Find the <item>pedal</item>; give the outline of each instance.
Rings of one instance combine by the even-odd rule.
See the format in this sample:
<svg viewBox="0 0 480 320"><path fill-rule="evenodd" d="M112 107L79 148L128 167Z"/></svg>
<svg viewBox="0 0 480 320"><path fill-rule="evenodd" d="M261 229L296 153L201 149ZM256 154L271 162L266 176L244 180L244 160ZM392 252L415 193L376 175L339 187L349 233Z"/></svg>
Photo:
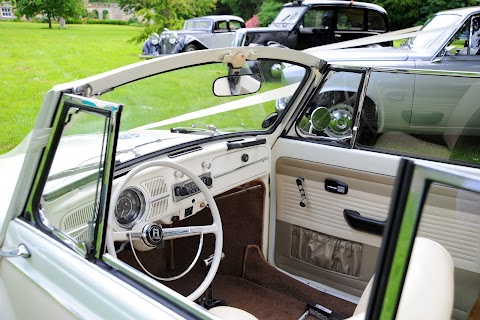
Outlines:
<svg viewBox="0 0 480 320"><path fill-rule="evenodd" d="M300 320L305 320L311 315L321 320L341 320L346 318L342 316L335 313L331 310L319 304L308 302L307 305L307 310L303 313L299 319Z"/></svg>

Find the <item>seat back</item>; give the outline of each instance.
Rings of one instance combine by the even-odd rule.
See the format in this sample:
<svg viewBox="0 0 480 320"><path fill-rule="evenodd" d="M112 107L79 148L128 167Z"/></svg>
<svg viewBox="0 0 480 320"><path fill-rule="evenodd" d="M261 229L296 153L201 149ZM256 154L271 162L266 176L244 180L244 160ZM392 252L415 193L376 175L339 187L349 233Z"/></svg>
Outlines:
<svg viewBox="0 0 480 320"><path fill-rule="evenodd" d="M424 238L417 237L415 241L397 313L396 319L407 319L411 320L418 319L451 319L454 296L454 266L452 258L446 249L435 241ZM364 319L366 312L373 282L373 276L363 293L351 319Z"/></svg>

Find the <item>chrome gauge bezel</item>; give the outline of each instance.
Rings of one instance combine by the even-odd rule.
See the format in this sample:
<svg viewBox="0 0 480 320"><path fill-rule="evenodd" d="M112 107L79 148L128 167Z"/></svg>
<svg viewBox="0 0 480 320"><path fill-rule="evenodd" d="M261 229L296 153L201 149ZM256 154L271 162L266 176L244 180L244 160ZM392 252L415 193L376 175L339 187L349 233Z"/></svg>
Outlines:
<svg viewBox="0 0 480 320"><path fill-rule="evenodd" d="M142 191L137 188L130 187L123 190L119 197L115 206L115 210L114 214L116 222L118 225L124 228L129 229L139 222L145 214L146 210L146 202L145 197ZM123 219L118 217L117 212L117 207L120 201L125 197L126 197L128 192L133 192L137 197L140 203L139 207L137 206L138 210L132 211L127 216L135 215L134 216L131 221L129 218L127 222L120 222L119 219ZM125 217L122 218L125 219Z"/></svg>

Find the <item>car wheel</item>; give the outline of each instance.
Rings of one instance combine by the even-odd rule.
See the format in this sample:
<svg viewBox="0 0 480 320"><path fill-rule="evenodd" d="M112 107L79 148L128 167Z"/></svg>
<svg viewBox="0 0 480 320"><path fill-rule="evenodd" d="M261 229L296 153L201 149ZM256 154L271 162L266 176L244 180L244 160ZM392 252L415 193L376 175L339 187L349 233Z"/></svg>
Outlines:
<svg viewBox="0 0 480 320"><path fill-rule="evenodd" d="M185 47L184 51L187 52L189 52L198 50L197 46L194 44L189 44Z"/></svg>

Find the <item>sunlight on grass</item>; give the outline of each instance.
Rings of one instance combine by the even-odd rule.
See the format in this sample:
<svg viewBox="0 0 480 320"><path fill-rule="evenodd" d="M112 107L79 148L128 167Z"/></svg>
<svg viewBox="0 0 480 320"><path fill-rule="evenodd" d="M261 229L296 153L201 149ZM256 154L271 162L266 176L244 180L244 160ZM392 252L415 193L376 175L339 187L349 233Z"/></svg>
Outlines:
<svg viewBox="0 0 480 320"><path fill-rule="evenodd" d="M67 25L67 29L60 29L55 24L53 29L49 29L47 24L13 22L0 22L0 58L2 62L0 66L0 107L2 111L0 115L0 155L14 148L33 127L45 93L55 85L83 78L139 61L138 55L141 50L141 45L130 44L126 41L137 35L142 30L136 27L109 25Z"/></svg>

